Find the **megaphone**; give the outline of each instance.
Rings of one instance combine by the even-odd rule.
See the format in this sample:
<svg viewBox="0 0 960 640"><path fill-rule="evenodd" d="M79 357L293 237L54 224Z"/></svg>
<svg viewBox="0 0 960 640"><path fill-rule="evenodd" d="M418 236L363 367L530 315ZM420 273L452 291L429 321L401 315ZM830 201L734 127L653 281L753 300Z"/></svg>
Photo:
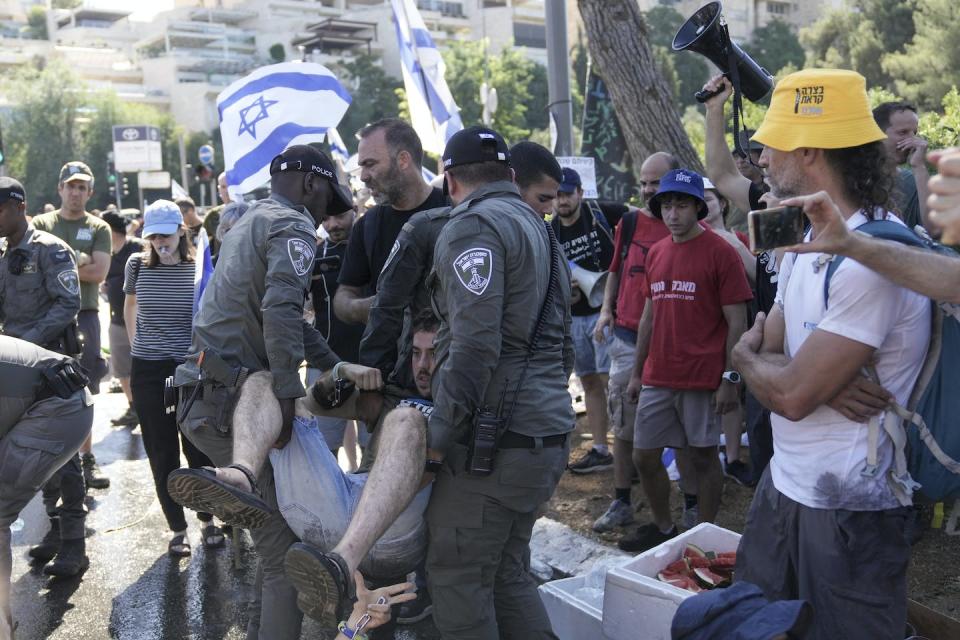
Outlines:
<svg viewBox="0 0 960 640"><path fill-rule="evenodd" d="M672 43L673 51L690 50L705 56L712 62L731 80L738 79L741 93L754 103L762 99L772 90L774 84L773 77L730 39L726 23L722 16L722 2L716 1L705 5L696 12L680 27ZM696 99L703 103L718 92L700 91L695 94Z"/></svg>
<svg viewBox="0 0 960 640"><path fill-rule="evenodd" d="M608 272L598 272L590 271L570 262L571 272L572 276L577 282L584 296L591 307L598 307L603 303L606 278Z"/></svg>

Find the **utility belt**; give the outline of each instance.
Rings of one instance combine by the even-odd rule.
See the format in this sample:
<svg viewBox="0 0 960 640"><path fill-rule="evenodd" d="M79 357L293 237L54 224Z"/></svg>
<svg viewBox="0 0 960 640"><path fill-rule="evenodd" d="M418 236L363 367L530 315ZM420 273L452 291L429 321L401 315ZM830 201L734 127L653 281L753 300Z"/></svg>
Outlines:
<svg viewBox="0 0 960 640"><path fill-rule="evenodd" d="M205 348L197 357L196 364L200 371L200 378L177 385L173 376L166 378L164 393L164 405L167 413L176 413L177 424L183 424L197 400L203 400L207 403L216 406L216 415L212 416L212 426L223 436L228 436L231 430L233 414L242 386L251 372L249 368L232 366L211 350Z"/></svg>
<svg viewBox="0 0 960 640"><path fill-rule="evenodd" d="M73 320L64 330L62 334L55 340L43 346L43 348L65 355L73 357L77 357L82 353L83 345L83 338L79 330L77 321Z"/></svg>
<svg viewBox="0 0 960 640"><path fill-rule="evenodd" d="M42 383L35 397L35 403L54 397L69 399L76 393L85 388L89 381L79 364L71 360L56 363L41 370Z"/></svg>

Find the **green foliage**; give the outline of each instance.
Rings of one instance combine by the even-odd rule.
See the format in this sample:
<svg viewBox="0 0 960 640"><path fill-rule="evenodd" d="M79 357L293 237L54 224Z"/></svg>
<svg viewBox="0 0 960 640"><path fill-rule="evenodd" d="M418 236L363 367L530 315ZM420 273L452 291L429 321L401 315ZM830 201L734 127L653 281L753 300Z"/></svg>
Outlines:
<svg viewBox="0 0 960 640"><path fill-rule="evenodd" d="M690 52L672 52L673 38L686 18L669 6L657 6L644 13L644 19L648 28L649 41L664 77L673 90L674 99L682 106L696 105L694 94L701 89L708 76L708 68L705 59L700 55Z"/></svg>
<svg viewBox="0 0 960 640"><path fill-rule="evenodd" d="M3 93L16 100L3 124L5 146L8 153L7 173L24 182L30 211L38 211L45 202L58 205L57 180L61 166L67 161L78 160L86 162L95 174L94 194L89 207L102 208L110 201L107 186L107 155L112 149L112 126L130 124L155 126L160 128L164 169L180 182L179 136L183 133L170 115L151 106L124 102L112 93L89 93L63 62L54 58L45 68L23 67L3 79ZM211 133L193 133L185 136L187 158L194 158L200 145L211 142L217 150L223 149L218 130ZM122 204L136 207L136 175L129 175L131 194ZM195 198L199 199L199 186L187 184ZM223 167L222 155L216 162L217 167Z"/></svg>
<svg viewBox="0 0 960 640"><path fill-rule="evenodd" d="M746 49L754 59L771 73L775 75L787 66L801 67L805 59L805 53L798 37L787 24L779 20L773 20L765 26L755 29Z"/></svg>
<svg viewBox="0 0 960 640"><path fill-rule="evenodd" d="M278 63L284 62L286 58L286 52L284 47L282 43L276 43L270 47L268 51L271 59L273 62Z"/></svg>
<svg viewBox="0 0 960 640"><path fill-rule="evenodd" d="M692 106L688 106L685 111L682 118L682 123L685 131L693 147L704 165L706 164L705 148L706 128L704 114L696 107Z"/></svg>
<svg viewBox="0 0 960 640"><path fill-rule="evenodd" d="M45 40L49 39L46 18L46 10L41 6L32 6L27 15L27 20L28 26L26 29L26 34L28 38Z"/></svg>
<svg viewBox="0 0 960 640"><path fill-rule="evenodd" d="M354 134L363 127L382 118L399 116L398 90L402 91L402 83L388 76L384 71L377 58L368 54L363 54L339 64L334 71L340 80L352 95L352 102L338 128L342 138L350 153L356 152L358 141Z"/></svg>
<svg viewBox="0 0 960 640"><path fill-rule="evenodd" d="M83 0L53 0L51 4L52 8L57 9L66 9L68 10L77 8L81 6Z"/></svg>
<svg viewBox="0 0 960 640"><path fill-rule="evenodd" d="M957 146L960 142L960 93L955 85L944 97L941 104L943 112L942 114L932 111L922 112L919 125L919 135L927 140L930 148L935 149Z"/></svg>
<svg viewBox="0 0 960 640"><path fill-rule="evenodd" d="M480 41L464 41L451 45L443 54L446 65L446 79L452 94L459 108L464 127L481 123L480 85L486 80L498 92L498 108L493 117L492 126L498 130L510 144L528 138L532 130L545 128L548 124L547 105L548 95L546 69L526 58L519 49L506 48L496 55L490 54L484 55L484 43Z"/></svg>
<svg viewBox="0 0 960 640"><path fill-rule="evenodd" d="M927 109L936 109L953 86L960 84L960 47L956 46L960 38L960 6L953 0L917 0L913 20L916 30L913 41L906 45L903 52L888 54L883 61L883 67L893 79L897 91L910 100Z"/></svg>

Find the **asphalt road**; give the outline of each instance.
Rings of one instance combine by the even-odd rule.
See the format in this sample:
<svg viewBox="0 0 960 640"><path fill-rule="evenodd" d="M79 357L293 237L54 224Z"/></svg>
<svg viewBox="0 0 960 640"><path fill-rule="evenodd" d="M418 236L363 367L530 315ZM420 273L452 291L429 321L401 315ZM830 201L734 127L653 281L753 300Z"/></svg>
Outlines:
<svg viewBox="0 0 960 640"><path fill-rule="evenodd" d="M245 637L246 605L254 580L255 558L249 536L244 532L238 541L228 541L226 547L207 551L202 547L198 520L188 515L189 533L194 555L180 560L167 556L168 531L157 500L139 429L111 427L110 420L125 412L127 402L121 393L103 393L95 398L94 451L101 467L113 484L107 489L89 491L86 545L91 567L80 578L52 580L28 563L27 549L41 540L49 525L38 495L21 514L24 528L13 533L13 574L12 604L14 619L18 621L17 640L63 639L180 640L238 640ZM437 638L430 624L402 628L395 637L411 640ZM324 638L328 635L307 619L302 638Z"/></svg>

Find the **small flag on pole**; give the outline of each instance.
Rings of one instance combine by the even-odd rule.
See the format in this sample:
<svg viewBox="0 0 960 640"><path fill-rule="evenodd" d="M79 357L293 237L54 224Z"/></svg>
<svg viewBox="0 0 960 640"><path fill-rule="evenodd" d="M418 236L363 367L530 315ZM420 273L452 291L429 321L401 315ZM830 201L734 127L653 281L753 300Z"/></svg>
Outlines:
<svg viewBox="0 0 960 640"><path fill-rule="evenodd" d="M338 132L336 127L330 127L327 131L326 138L334 160L340 160L341 166L345 166L349 159L349 154L343 141Z"/></svg>
<svg viewBox="0 0 960 640"><path fill-rule="evenodd" d="M171 194L173 201L181 198L185 198L189 196L188 192L175 180L171 180Z"/></svg>
<svg viewBox="0 0 960 640"><path fill-rule="evenodd" d="M351 97L333 74L321 64L294 62L262 67L232 84L218 95L217 101L224 152L228 190L235 200L240 200L242 195L259 187L269 180L269 163L289 145L322 142L328 130L339 123L351 102Z"/></svg>
<svg viewBox="0 0 960 640"><path fill-rule="evenodd" d="M213 267L208 235L205 229L201 228L198 235L194 281L195 288L194 297L193 312L195 317L200 307L200 304L203 292L213 273Z"/></svg>
<svg viewBox="0 0 960 640"><path fill-rule="evenodd" d="M424 150L438 154L442 153L448 139L463 128L458 108L445 80L445 64L426 27L413 0L391 0L401 61L401 66L411 123L420 138Z"/></svg>

